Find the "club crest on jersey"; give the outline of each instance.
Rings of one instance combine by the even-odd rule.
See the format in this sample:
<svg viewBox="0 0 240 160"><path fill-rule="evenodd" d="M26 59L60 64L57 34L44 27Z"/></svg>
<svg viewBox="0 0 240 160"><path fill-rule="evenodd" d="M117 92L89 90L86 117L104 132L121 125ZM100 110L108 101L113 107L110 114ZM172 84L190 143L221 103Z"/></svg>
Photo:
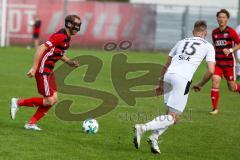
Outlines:
<svg viewBox="0 0 240 160"><path fill-rule="evenodd" d="M224 38L227 38L229 34L228 33L224 33L223 37L224 35Z"/></svg>

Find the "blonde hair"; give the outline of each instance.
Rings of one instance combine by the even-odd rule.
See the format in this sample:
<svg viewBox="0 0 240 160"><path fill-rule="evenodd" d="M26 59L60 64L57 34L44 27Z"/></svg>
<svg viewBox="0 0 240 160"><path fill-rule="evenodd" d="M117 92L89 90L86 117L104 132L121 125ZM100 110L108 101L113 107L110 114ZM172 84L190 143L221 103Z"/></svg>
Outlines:
<svg viewBox="0 0 240 160"><path fill-rule="evenodd" d="M194 32L202 32L207 30L207 25L206 21L202 20L198 20L200 21L196 21L194 25L194 30L193 28Z"/></svg>

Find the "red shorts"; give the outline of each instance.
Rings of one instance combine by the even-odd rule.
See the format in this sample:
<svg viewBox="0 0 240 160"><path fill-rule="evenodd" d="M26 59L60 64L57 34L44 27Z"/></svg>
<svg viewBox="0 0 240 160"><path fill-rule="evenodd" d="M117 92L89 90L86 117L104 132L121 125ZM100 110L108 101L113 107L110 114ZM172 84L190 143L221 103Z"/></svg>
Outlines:
<svg viewBox="0 0 240 160"><path fill-rule="evenodd" d="M216 65L215 68L215 70L214 75L218 75L218 76L222 77L224 76L227 81L235 81L235 67L228 67L224 68Z"/></svg>
<svg viewBox="0 0 240 160"><path fill-rule="evenodd" d="M45 97L49 97L53 96L54 92L58 91L57 90L55 82L55 78L54 74L48 75L36 74L35 77L36 81L39 94L43 95Z"/></svg>

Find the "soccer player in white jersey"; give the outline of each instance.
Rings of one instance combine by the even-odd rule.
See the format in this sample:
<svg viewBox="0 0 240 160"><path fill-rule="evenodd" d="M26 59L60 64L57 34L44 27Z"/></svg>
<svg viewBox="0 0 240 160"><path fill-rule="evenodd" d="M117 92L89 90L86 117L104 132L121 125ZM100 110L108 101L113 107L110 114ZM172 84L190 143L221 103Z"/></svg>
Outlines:
<svg viewBox="0 0 240 160"><path fill-rule="evenodd" d="M167 61L162 70L159 80L159 85L156 89L156 95L158 96L164 93L164 102L167 108L167 113L158 117L147 123L143 124L136 124L134 127L134 144L137 149L140 147L140 141L143 134L148 131L153 131L148 140L152 153L161 153L157 142L159 137L163 132L167 130L169 126L177 123L179 119L179 115L183 112L187 102L189 89L193 75L204 58L206 59L207 64L208 68L205 74L200 82L193 87L194 91L200 91L201 89L211 77L214 72L215 62L215 54L214 47L208 42L204 39L207 34L207 25L205 21L197 21L194 25L193 33L193 37L183 39L176 44L172 49L169 54Z"/></svg>

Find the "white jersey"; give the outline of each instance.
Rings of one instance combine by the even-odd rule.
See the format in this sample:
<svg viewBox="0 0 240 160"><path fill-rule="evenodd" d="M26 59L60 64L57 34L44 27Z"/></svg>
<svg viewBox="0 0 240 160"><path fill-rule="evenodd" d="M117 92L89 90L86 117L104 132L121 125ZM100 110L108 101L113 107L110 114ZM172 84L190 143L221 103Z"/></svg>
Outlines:
<svg viewBox="0 0 240 160"><path fill-rule="evenodd" d="M172 49L169 54L169 56L173 58L172 59L171 63L167 71L167 73L172 73L177 74L185 78L189 81L191 81L193 76L193 75L204 58L205 58L208 63L208 61L215 62L215 51L213 45L211 44L207 41L202 38L198 37L193 37L189 38L186 38L178 42Z"/></svg>

